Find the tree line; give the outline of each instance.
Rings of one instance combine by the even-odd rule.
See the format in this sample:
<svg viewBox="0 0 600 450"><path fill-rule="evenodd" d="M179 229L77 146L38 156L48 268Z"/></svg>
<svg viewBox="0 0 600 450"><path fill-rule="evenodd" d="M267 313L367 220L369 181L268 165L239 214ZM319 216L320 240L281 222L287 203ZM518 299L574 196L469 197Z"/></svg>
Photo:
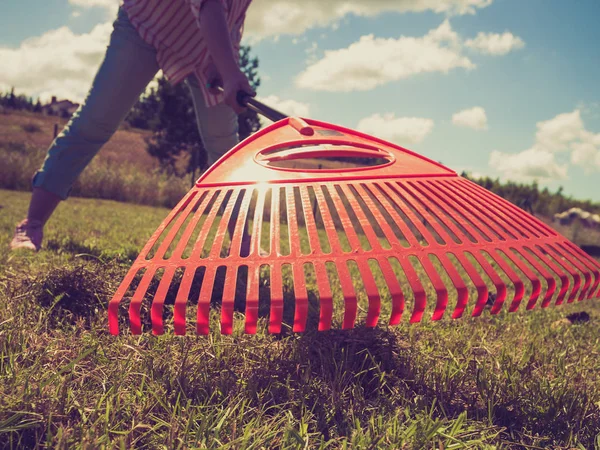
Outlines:
<svg viewBox="0 0 600 450"><path fill-rule="evenodd" d="M0 92L0 106L16 110L22 110L34 112L38 113L42 111L43 105L38 98L36 102L32 97L21 94L16 95L14 86L9 92Z"/></svg>
<svg viewBox="0 0 600 450"><path fill-rule="evenodd" d="M494 179L490 177L473 178L464 172L460 175L467 178L481 186L520 207L531 212L547 216L551 216L556 213L564 211L573 207L578 207L586 211L593 213L600 213L600 203L587 200L578 200L564 194L564 190L561 185L554 193L546 187L540 188L537 181L533 181L531 184L509 181L501 182L498 178Z"/></svg>

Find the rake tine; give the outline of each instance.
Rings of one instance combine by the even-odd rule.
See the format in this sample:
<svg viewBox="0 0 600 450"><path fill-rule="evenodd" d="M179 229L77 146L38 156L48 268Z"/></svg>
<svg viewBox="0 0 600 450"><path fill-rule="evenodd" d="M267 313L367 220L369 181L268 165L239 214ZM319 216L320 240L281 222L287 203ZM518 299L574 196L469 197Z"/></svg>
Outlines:
<svg viewBox="0 0 600 450"><path fill-rule="evenodd" d="M290 249L291 255L297 257L301 255L301 250L298 227L298 216L296 212L294 188L286 185L286 191L287 221L289 229L290 242Z"/></svg>
<svg viewBox="0 0 600 450"><path fill-rule="evenodd" d="M188 261L195 261L201 260L202 252L209 234L209 231L213 225L219 208L219 206L226 196L226 191L222 190L213 193L211 197L214 198L214 202L205 220L197 237L192 250L189 256ZM204 211L199 208L196 214L199 215L198 220Z"/></svg>
<svg viewBox="0 0 600 450"><path fill-rule="evenodd" d="M320 251L320 245L318 237L318 231L316 225L308 192L308 188L305 186L300 186L300 192L301 200L307 233L309 238L309 242L311 250L310 253L313 254Z"/></svg>
<svg viewBox="0 0 600 450"><path fill-rule="evenodd" d="M198 205L196 211L187 226L178 244L172 254L171 259L181 259L184 251L187 246L191 236L198 223L212 196L207 190L198 201Z"/></svg>
<svg viewBox="0 0 600 450"><path fill-rule="evenodd" d="M413 208L420 213L422 217L425 217L423 208L415 202L415 200L406 189L397 182L391 186L392 191L396 194L394 199L406 215L428 243L430 245L437 242L433 235L415 214Z"/></svg>
<svg viewBox="0 0 600 450"><path fill-rule="evenodd" d="M113 335L118 335L119 333L118 315L120 302L132 283L135 276L142 268L137 268L133 265L121 283L118 289L113 297L110 301L108 306L109 326L109 332Z"/></svg>
<svg viewBox="0 0 600 450"><path fill-rule="evenodd" d="M579 272L575 269L574 269L573 265L569 259L564 257L554 246L547 244L546 246L550 251L554 258L560 265L566 269L573 279L573 286L569 296L566 303L572 303L576 298L580 288L581 284L581 276Z"/></svg>
<svg viewBox="0 0 600 450"><path fill-rule="evenodd" d="M154 335L160 335L164 334L164 330L163 317L162 317L166 295L170 286L177 267L175 266L168 266L164 273L151 305L151 313L152 331Z"/></svg>
<svg viewBox="0 0 600 450"><path fill-rule="evenodd" d="M164 231L172 222L179 213L184 210L197 194L197 190L193 189L185 195L175 208L172 210L162 223L161 223L143 248L138 256L136 261L146 260L148 254Z"/></svg>
<svg viewBox="0 0 600 450"><path fill-rule="evenodd" d="M281 332L282 321L283 317L283 297L282 274L281 263L274 263L271 267L270 277L271 287L271 299L269 323L269 333L277 334Z"/></svg>
<svg viewBox="0 0 600 450"><path fill-rule="evenodd" d="M199 295L196 314L196 333L200 335L208 335L210 330L210 303L214 285L217 269L216 265L209 265L206 269ZM183 310L182 316L185 321L185 310ZM185 323L183 323L183 330L185 333Z"/></svg>
<svg viewBox="0 0 600 450"><path fill-rule="evenodd" d="M539 258L560 278L561 282L561 286L558 293L555 305L559 305L562 304L565 295L570 285L570 281L566 273L562 270L547 257L539 246L536 245L531 248L531 251ZM543 302L542 305L543 308L549 306L549 303Z"/></svg>
<svg viewBox="0 0 600 450"><path fill-rule="evenodd" d="M401 322L402 316L405 306L405 301L403 292L399 282L394 273L389 260L386 258L382 258L378 261L392 300L392 309L389 324L392 325L397 325Z"/></svg>
<svg viewBox="0 0 600 450"><path fill-rule="evenodd" d="M423 254L420 258L418 258L431 282L436 292L437 300L434 312L431 319L435 321L442 319L448 303L448 292L446 287L440 277L440 276L427 255Z"/></svg>
<svg viewBox="0 0 600 450"><path fill-rule="evenodd" d="M421 247L421 244L406 224L404 220L397 213L393 205L396 205L400 210L401 208L394 199L395 196L387 184L381 183L377 183L376 186L385 195L382 197L371 190L373 193L380 201L394 221L394 223L399 229L411 248ZM395 238L392 242L397 242Z"/></svg>
<svg viewBox="0 0 600 450"><path fill-rule="evenodd" d="M413 203L419 212L445 243L445 245L451 245L455 241L448 233L440 223L449 228L447 221L440 217L438 204L430 201L429 196L421 193L420 183L414 182L410 182L405 185L405 189L413 198Z"/></svg>
<svg viewBox="0 0 600 450"><path fill-rule="evenodd" d="M484 201L494 205L497 209L498 213L496 217L502 220L503 217L509 217L521 227L516 230L522 229L528 231L530 237L538 238L544 236L556 235L556 233L543 226L536 220L532 220L532 217L511 203L501 198L482 188L469 180L461 179L451 183L455 186L459 186L472 194L470 195L480 196L482 202Z"/></svg>
<svg viewBox="0 0 600 450"><path fill-rule="evenodd" d="M468 239L461 239L463 243L467 240L474 242L479 242L484 241L491 242L492 240L488 235L489 231L472 217L466 214L464 206L459 200L460 200L454 193L449 190L445 191L439 188L446 186L446 185L438 181L434 187L434 183L430 183L431 189L440 201L440 203L447 205L447 208L451 208L456 212L452 214L452 218L463 227L468 234L474 238L469 240L467 236L464 237ZM464 236L464 232L460 234Z"/></svg>
<svg viewBox="0 0 600 450"><path fill-rule="evenodd" d="M357 191L364 201L366 206L369 210L382 230L391 247L401 252L401 246L398 241L388 222L381 213L379 207L373 202L372 197L373 193L370 187L361 184L356 186Z"/></svg>
<svg viewBox="0 0 600 450"><path fill-rule="evenodd" d="M252 192L248 189L243 191L244 195L236 219L234 232L231 240L229 255L237 257L241 254L241 243L252 196Z"/></svg>
<svg viewBox="0 0 600 450"><path fill-rule="evenodd" d="M368 327L373 327L377 326L381 310L381 300L377 286L367 260L362 260L358 262L359 273L362 279L369 303L368 311L365 325Z"/></svg>
<svg viewBox="0 0 600 450"><path fill-rule="evenodd" d="M132 334L136 335L140 335L142 331L140 312L142 302L147 292L148 287L154 276L157 267L149 267L147 271L144 274L131 301L129 309L130 327Z"/></svg>
<svg viewBox="0 0 600 450"><path fill-rule="evenodd" d="M504 252L495 249L495 252L490 252L489 255L500 267L514 285L515 291L511 304L509 308L509 312L515 312L518 308L522 300L525 290L523 281L515 271L509 265L502 256L503 254L514 263L514 261Z"/></svg>
<svg viewBox="0 0 600 450"><path fill-rule="evenodd" d="M225 236L228 231L228 225L231 219L233 212L234 206L241 195L244 195L244 189L238 188L232 192L232 194L228 201L218 226L214 240L209 253L209 259L217 259L220 255ZM234 238L238 237L239 233L233 233L235 234Z"/></svg>
<svg viewBox="0 0 600 450"><path fill-rule="evenodd" d="M175 237L193 209L200 200L194 196L191 196L189 202L167 234L154 255L154 259L164 259L165 254L169 248ZM181 242L178 243L181 245Z"/></svg>
<svg viewBox="0 0 600 450"><path fill-rule="evenodd" d="M298 263L293 263L292 265L294 285L295 305L293 332L305 332L308 313L308 294L305 279L304 269L302 265Z"/></svg>
<svg viewBox="0 0 600 450"><path fill-rule="evenodd" d="M333 314L333 300L325 264L319 261L314 261L314 267L319 295L319 309L320 313L318 329L321 331L329 330L331 326Z"/></svg>
<svg viewBox="0 0 600 450"><path fill-rule="evenodd" d="M228 335L232 334L233 330L234 300L236 290L236 286L239 281L237 278L237 271L233 271L230 277L228 272L233 268L227 268L225 275L225 283L223 288L223 292L221 304L221 334Z"/></svg>
<svg viewBox="0 0 600 450"><path fill-rule="evenodd" d="M475 187L461 182L448 182L447 185L451 186L461 193L463 199L468 199L469 204L477 204L481 211L487 211L485 215L487 219L486 225L499 235L505 240L516 240L519 236L523 238L539 237L539 233L530 227L520 222L517 217L517 213L513 207L499 202L495 197L481 194Z"/></svg>
<svg viewBox="0 0 600 450"><path fill-rule="evenodd" d="M342 254L342 249L337 232L335 228L333 220L323 193L321 185L316 185L314 188L315 195L324 226L331 249L331 253L336 254Z"/></svg>
<svg viewBox="0 0 600 450"><path fill-rule="evenodd" d="M185 270L176 296L173 313L174 331L175 335L186 335L186 308L188 299L196 268L192 266L188 266Z"/></svg>
<svg viewBox="0 0 600 450"><path fill-rule="evenodd" d="M492 307L490 312L493 314L498 314L501 310L502 306L506 299L507 294L507 290L506 286L503 281L499 276L497 272L493 268L483 255L482 252L473 252L472 255L477 261L490 278L496 289L496 299Z"/></svg>
<svg viewBox="0 0 600 450"><path fill-rule="evenodd" d="M360 224L370 224L365 214L351 189L346 185L341 186L342 190L349 202L356 204L354 211ZM363 230L366 237L372 249L371 251L379 251L383 249L376 234L371 226L362 226ZM369 196L365 194L361 197L365 203ZM362 191L363 190L359 191L359 185L355 186L360 196ZM351 200L354 199L354 202Z"/></svg>
<svg viewBox="0 0 600 450"><path fill-rule="evenodd" d="M272 188L271 205L270 230L271 245L270 243L270 256L278 257L282 255L281 244L281 226L280 219L281 221L280 212L280 192L279 188Z"/></svg>
<svg viewBox="0 0 600 450"><path fill-rule="evenodd" d="M537 301L541 292L541 282L538 276L534 274L530 267L521 260L518 256L524 257L516 247L512 247L509 249L513 251L513 255L510 255L507 251L505 254L519 269L531 283L532 289L528 303L525 309L529 310L533 308ZM518 306L516 304L515 311L520 305L520 301ZM512 311L513 305L511 305L511 313Z"/></svg>
<svg viewBox="0 0 600 450"><path fill-rule="evenodd" d="M467 258L465 253L461 252L456 252L455 256L463 268L467 275L475 285L478 295L472 314L472 317L480 316L484 310L489 296L488 287L471 262Z"/></svg>
<svg viewBox="0 0 600 450"><path fill-rule="evenodd" d="M457 291L457 303L452 315L453 320L461 317L467 305L469 293L466 285L455 267L445 253L441 253L437 255L440 262L450 278L451 278L453 284Z"/></svg>
<svg viewBox="0 0 600 450"><path fill-rule="evenodd" d="M414 294L414 308L410 319L410 323L416 323L421 321L426 305L427 298L426 293L417 274L407 256L398 259Z"/></svg>
<svg viewBox="0 0 600 450"><path fill-rule="evenodd" d="M570 254L560 243L555 246L555 251L563 257L578 270L580 271L584 278L584 283L579 292L579 296L577 299L578 301L582 301L591 284L592 278L592 273L575 257Z"/></svg>
<svg viewBox="0 0 600 450"><path fill-rule="evenodd" d="M248 268L248 275L247 294L245 312L245 333L252 334L256 334L259 312L259 294L260 272L260 266L256 265L252 269Z"/></svg>
<svg viewBox="0 0 600 450"><path fill-rule="evenodd" d="M340 218L342 225L350 246L354 251L356 253L362 252L362 247L359 240L351 220L343 203L336 188L332 186L332 188L328 190L337 212Z"/></svg>
<svg viewBox="0 0 600 450"><path fill-rule="evenodd" d="M460 223L465 221L458 215L462 214L454 209L456 208L451 207L448 201L443 198L443 194L439 193L439 187L436 183L430 182L422 182L418 183L414 183L414 187L418 190L420 194L429 199L443 214L438 214L438 216L443 222L455 235L459 243L465 243L469 241L473 243L477 242L477 240L470 232L467 228L466 224ZM460 230L454 222L456 222L461 228Z"/></svg>
<svg viewBox="0 0 600 450"><path fill-rule="evenodd" d="M463 242L460 237L462 234L446 216L446 218L439 212L445 210L443 206L438 203L432 194L427 191L427 187L421 182L407 182L407 188L415 199L421 202L425 205L425 210L424 212L426 219L445 242L450 245L457 240L461 243ZM442 224L452 232L456 235L456 239L451 236L444 227L440 226L438 222ZM437 220L431 220L432 216Z"/></svg>
<svg viewBox="0 0 600 450"><path fill-rule="evenodd" d="M473 200L473 196L462 191L460 183L455 183L448 180L440 182L446 189L448 195L453 197L458 204L460 209L466 213L464 215L468 221L475 225L480 232L483 233L488 242L492 242L496 240L507 241L506 235L499 225L496 225L491 218L492 214L487 210L486 206ZM475 210L479 215L473 214Z"/></svg>
<svg viewBox="0 0 600 450"><path fill-rule="evenodd" d="M265 203L265 195L260 195L260 191L259 193L254 213L252 234L251 238L250 249L250 254L255 257L260 257L261 242L261 238L263 223L263 218Z"/></svg>
<svg viewBox="0 0 600 450"><path fill-rule="evenodd" d="M490 211L489 204L485 204L472 195L463 191L461 187L460 183L444 182L450 193L450 190L461 204L463 209L467 208L473 211L477 211L479 215L470 214L470 221L478 223L478 227L486 230L486 234L492 233L491 241L495 240L494 235L498 236L498 240L505 241L516 238L514 235L500 225L500 221L492 211Z"/></svg>
<svg viewBox="0 0 600 450"><path fill-rule="evenodd" d="M534 258L532 249L528 247L523 247L522 251L518 253L525 258L529 264L535 268L541 275L545 279L547 287L542 302L542 307L549 305L552 297L556 290L556 282L553 275L549 273L544 264ZM529 310L534 308L536 303L533 299L530 299L526 308Z"/></svg>
<svg viewBox="0 0 600 450"><path fill-rule="evenodd" d="M342 329L349 329L353 328L356 319L358 306L357 303L357 298L347 264L337 262L336 267L344 298L344 314L342 326Z"/></svg>
<svg viewBox="0 0 600 450"><path fill-rule="evenodd" d="M590 270L594 277L594 281L591 285L587 295L590 299L595 297L593 295L596 289L600 284L600 265L593 260L579 247L567 241L563 244L566 246L572 251L574 255L579 256L579 260L583 262L586 266Z"/></svg>

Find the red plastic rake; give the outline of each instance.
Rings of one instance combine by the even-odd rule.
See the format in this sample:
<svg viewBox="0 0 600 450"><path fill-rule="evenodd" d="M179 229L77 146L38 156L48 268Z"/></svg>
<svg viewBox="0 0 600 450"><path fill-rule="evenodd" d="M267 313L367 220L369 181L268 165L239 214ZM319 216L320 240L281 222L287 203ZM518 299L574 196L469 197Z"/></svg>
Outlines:
<svg viewBox="0 0 600 450"><path fill-rule="evenodd" d="M353 328L361 314L367 327L375 327L384 311L389 325L399 324L406 309L412 322L420 322L424 315L438 321L448 311L454 319L466 312L477 317L489 305L493 315L505 308L516 312L524 301L525 309L599 297L600 264L540 220L440 164L401 147L355 131L319 121L288 118L272 110L270 118L281 119L237 145L208 170L156 230L132 266L109 304L109 332L119 334L119 311L128 302L129 327L134 335L142 333L142 322L151 322L153 334L164 334L165 304L172 304L172 322L175 334L186 334L186 313L194 311L197 334L208 334L211 302L220 302L221 333L232 334L235 309L242 310L247 334L256 332L261 310L266 312L269 333L281 333L285 312L293 308L293 331L304 332L311 311L318 309L318 330L332 329L335 310L343 311L341 329ZM251 100L252 108L264 113L264 104ZM149 320L142 320L142 311L149 311Z"/></svg>

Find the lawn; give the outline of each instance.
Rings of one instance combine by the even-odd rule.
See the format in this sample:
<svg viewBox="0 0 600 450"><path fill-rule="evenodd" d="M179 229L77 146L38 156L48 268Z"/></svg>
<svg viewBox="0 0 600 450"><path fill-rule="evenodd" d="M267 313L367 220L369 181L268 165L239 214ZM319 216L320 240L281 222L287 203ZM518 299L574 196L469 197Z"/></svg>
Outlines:
<svg viewBox="0 0 600 450"><path fill-rule="evenodd" d="M26 212L28 193L0 190L0 447L107 448L445 448L600 448L600 308L597 300L493 316L486 310L481 317L385 326L293 334L285 327L283 335L245 335L239 325L231 336L222 336L215 325L208 336L132 335L110 336L105 306L138 253L169 210L102 200L73 198L60 206L46 228L46 246L39 254L9 253L8 245L14 226ZM585 311L590 319L572 322L567 317ZM217 323L219 313L216 306L212 313Z"/></svg>

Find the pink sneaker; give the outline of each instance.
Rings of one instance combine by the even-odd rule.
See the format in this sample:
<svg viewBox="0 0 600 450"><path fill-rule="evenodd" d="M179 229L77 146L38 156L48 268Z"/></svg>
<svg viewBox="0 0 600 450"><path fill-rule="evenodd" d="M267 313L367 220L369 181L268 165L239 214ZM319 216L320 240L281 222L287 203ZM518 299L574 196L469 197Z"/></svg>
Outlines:
<svg viewBox="0 0 600 450"><path fill-rule="evenodd" d="M30 220L26 219L17 225L15 233L10 245L12 250L21 249L26 249L36 251L40 249L43 237L43 222L36 220Z"/></svg>

